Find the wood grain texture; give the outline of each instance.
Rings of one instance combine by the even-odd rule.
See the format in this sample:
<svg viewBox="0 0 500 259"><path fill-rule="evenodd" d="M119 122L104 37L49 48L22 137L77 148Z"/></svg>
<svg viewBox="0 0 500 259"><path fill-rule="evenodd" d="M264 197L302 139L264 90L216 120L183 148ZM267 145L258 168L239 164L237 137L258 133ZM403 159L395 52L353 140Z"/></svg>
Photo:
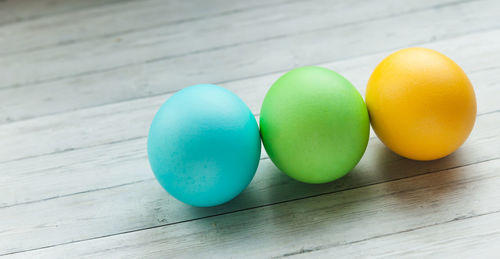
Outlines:
<svg viewBox="0 0 500 259"><path fill-rule="evenodd" d="M0 145L6 147L0 150L0 162L53 153L133 139L146 136L148 128L156 110L171 94L134 100L69 112L12 123L0 126ZM500 30L493 30L429 44L423 46L441 50L454 58L466 71L470 71L469 76L476 87L476 91L481 101L478 104L478 112L483 113L500 109L499 105L495 97L498 92L496 84L499 78L498 68L483 60L498 57L498 53L493 46L500 44ZM325 64L323 66L334 69L354 82L360 92L364 94L364 89L371 71L382 58L391 52L383 52L378 54L365 56L353 59ZM259 113L261 102L268 88L283 72L227 83L222 85L242 97L254 113ZM26 95L12 95L7 101L18 98ZM16 107L11 110L25 110L29 107ZM57 91L47 91L47 94L57 95ZM482 48L466 48L472 44ZM34 142L38 141L39 145L33 146ZM35 106L28 110L37 110Z"/></svg>
<svg viewBox="0 0 500 259"><path fill-rule="evenodd" d="M122 0L88 0L84 1L74 0L39 0L35 1L27 0L5 0L0 2L0 26L22 22L30 21L46 17L50 17L64 14L68 15L77 10L88 9L100 7L102 8L105 5L120 2L126 2ZM32 22L37 24L38 22Z"/></svg>
<svg viewBox="0 0 500 259"><path fill-rule="evenodd" d="M474 214L456 218L448 222L403 231L395 234L382 236L375 238L345 245L312 248L307 251L300 251L293 255L292 258L305 258L310 257L314 258L345 257L367 257L428 258L449 258L453 257L464 258L496 258L500 253L500 229L491 226L498 226L500 223L500 213L496 212L488 212L478 215Z"/></svg>
<svg viewBox="0 0 500 259"><path fill-rule="evenodd" d="M117 43L115 36L100 43L90 42L71 44L63 54L58 48L35 53L26 53L24 58L17 55L4 57L3 69L0 73L4 86L11 88L0 92L0 99L10 104L5 106L4 116L0 121L12 121L65 111L165 93L202 82L218 83L287 70L297 66L319 64L383 51L389 51L409 45L425 43L500 26L495 12L470 12L470 9L496 8L487 0L476 3L465 2L447 5L437 8L433 5L413 11L395 7L403 13L387 13L390 8L381 8L381 4L373 3L381 9L377 13L372 7L347 9L354 10L339 17L330 14L341 7L334 5L325 11L322 4L301 3L307 6L319 6L311 10L300 8L283 8L279 6L257 9L256 13L245 16L239 13L235 14L241 21L228 28L222 26L230 17L214 17L214 21L198 20L188 24L160 27L163 32L154 31L144 37L138 32ZM276 10L283 10L285 17L277 21L269 19ZM397 30L392 29L394 23L402 23L414 29L410 32L405 26ZM303 18L311 23L294 17L302 17L297 10L311 15ZM257 33L264 25L267 33ZM404 6L409 6L407 2L395 1ZM30 103L19 97L30 98ZM463 13L466 17L459 16L455 13ZM67 98L72 98L73 102L66 102ZM12 105L20 108L8 109ZM323 10L324 15L316 15ZM27 84L31 86L16 87Z"/></svg>
<svg viewBox="0 0 500 259"><path fill-rule="evenodd" d="M65 176L53 169L55 176L42 171L40 175L49 177L55 182L47 182L44 187L50 191L67 190L85 190L65 197L55 197L37 202L8 207L0 209L0 229L5 229L0 234L0 239L7 240L1 243L0 250L14 252L56 244L99 237L176 223L234 211L273 204L382 182L500 158L500 140L494 137L499 135L500 111L478 117L476 130L467 144L454 154L444 159L425 163L406 160L391 153L377 140L372 140L361 162L352 172L342 179L326 185L313 185L301 184L286 177L277 170L268 159L262 161L255 178L248 188L237 198L228 204L208 209L194 209L177 201L163 191L147 168L147 162L144 156L136 161L117 159L113 160L111 165L100 166L97 162L92 164L96 166L95 174L104 174L106 169L114 173L93 179L96 175L85 176L85 166L79 175ZM36 175L31 183L25 180L19 184L36 189L38 183ZM139 171L129 175L122 175L119 168L129 167ZM114 179L126 178L126 183L116 183ZM101 181L100 186L95 186L96 180ZM105 188L101 184L116 185ZM14 195L16 190L6 187ZM56 214L52 208L58 208ZM21 228L26 231L17 232ZM7 182L15 183L14 179ZM22 239L22 244L16 241Z"/></svg>
<svg viewBox="0 0 500 259"><path fill-rule="evenodd" d="M420 176L408 178L331 194L257 208L250 210L223 215L130 233L48 248L20 255L46 258L71 256L88 257L160 257L164 256L207 257L224 257L230 255L236 257L279 257L321 250L320 243L326 248L346 247L367 240L458 221L483 215L500 215L500 203L490 201L500 199L500 193L497 188L500 183L500 176L497 170L500 166L500 160L496 160ZM466 237L464 232L458 231L460 237ZM468 226L456 225L459 230ZM447 240L457 236L446 236ZM494 233L498 236L498 229Z"/></svg>
<svg viewBox="0 0 500 259"><path fill-rule="evenodd" d="M10 131L5 130L6 127L0 127L6 133L1 146L13 148L4 148L4 157L10 153L14 155L22 156L25 151L34 152L32 141L47 142L39 148L45 148L55 145L51 155L24 159L10 163L1 163L0 167L5 173L1 176L8 185L2 189L8 193L22 187L26 182L19 181L20 187L8 182L19 175L28 174L34 176L38 175L43 178L47 177L43 172L51 171L50 175L54 175L54 180L63 177L68 177L68 181L57 181L68 187L69 193L64 188L57 185L53 186L54 190L48 191L49 185L42 189L31 186L25 195L9 195L1 201L1 206L8 206L20 202L29 202L35 199L43 199L80 191L85 191L87 184L83 184L78 188L73 188L80 182L70 183L72 175L67 173L78 164L87 164L83 173L95 167L92 161L106 165L112 161L122 157L135 158L139 157L144 158L145 137L150 119L159 105L167 96L162 96L153 100L149 99L142 100L140 104L132 103L120 104L117 109L106 110L102 107L98 109L96 113L71 113L66 116L58 117L55 123L50 123L40 129L40 123L36 121L32 124L35 128L30 127L25 123L13 124ZM494 86L498 79L498 72L494 69L489 69L488 64L480 61L486 56L493 55L489 52L479 53L474 50L458 52L459 60L469 60L469 62L463 62L466 68L473 71L470 75L476 86L476 93L479 99L479 113L485 113L500 109L499 105L495 98L497 90ZM280 74L244 80L225 86L233 89L244 98L255 112L260 108L260 102L269 86ZM372 68L384 55L369 56L342 62L338 62L326 65L339 71L361 85L361 78L365 78ZM92 180L92 188L102 188L108 186L109 181L104 181L99 177L85 177ZM94 130L87 133L80 131L79 125L73 125L71 118L86 125L93 125ZM135 178L120 177L119 179L108 178L118 184L136 181ZM122 138L115 133L123 132L122 128L127 128L127 133L136 133ZM114 140L107 146L103 146L107 142L96 142L97 138ZM80 137L75 139L75 145L68 147L63 145L71 144L71 138L74 134ZM138 176L142 174L134 170L125 172ZM42 179L33 178L25 181L36 183ZM65 152L61 151L85 148L88 150ZM123 108L133 106L135 114ZM257 85L254 91L247 91L251 85ZM21 140L32 137L24 146ZM472 35L470 40L482 38L477 35ZM150 108L143 110L137 108L145 105ZM108 136L102 129L112 130ZM79 114L87 114L90 118L86 119ZM495 42L484 40L488 44L495 44ZM462 46L457 39L455 46ZM469 40L464 40L463 45L469 44ZM135 124L128 123L132 117ZM450 44L446 40L441 45ZM18 138L11 137L17 133ZM60 139L65 133L67 137ZM486 44L482 49L488 49ZM359 87L362 92L365 87ZM138 168L136 162L133 168ZM432 47L439 47L435 43ZM102 177L109 177L106 173ZM45 118L38 121L47 121ZM123 111L116 114L117 110ZM25 130L25 134L20 133ZM34 194L31 198L30 193Z"/></svg>
<svg viewBox="0 0 500 259"><path fill-rule="evenodd" d="M266 1L197 1L159 0L121 1L110 0L76 1L42 0L27 7L29 0L0 2L0 167L0 254L18 258L110 257L114 258L229 257L459 257L476 256L498 258L500 243L499 200L500 144L500 65L493 61L500 59L500 3L490 0L398 1L392 0L332 2L324 0L310 2L278 0ZM407 160L393 154L372 134L365 156L353 171L338 181L321 185L307 185L292 180L279 172L263 150L256 177L241 195L225 205L205 209L190 207L172 198L155 181L145 154L147 130L156 110L176 90L190 84L207 82L218 83L237 94L247 103L258 119L261 102L272 83L289 68L305 65L318 65L338 71L353 82L362 94L371 71L384 57L397 48L417 45L436 49L451 57L465 70L474 85L478 101L478 115L475 128L467 142L458 151L443 159L425 162Z"/></svg>
<svg viewBox="0 0 500 259"><path fill-rule="evenodd" d="M217 0L208 2L200 0L185 1L139 0L137 1L124 1L120 4L104 6L100 8L86 9L77 9L70 12L54 16L47 16L36 21L17 23L1 28L5 33L3 40L5 48L0 51L2 55L19 54L40 51L93 40L100 38L106 38L143 30L148 30L172 24L180 24L233 13L244 12L248 9L259 8L269 5L275 5L287 2L282 0L264 1L239 1ZM16 42L16 40L22 39L31 37L33 41ZM71 6L66 4L66 8Z"/></svg>

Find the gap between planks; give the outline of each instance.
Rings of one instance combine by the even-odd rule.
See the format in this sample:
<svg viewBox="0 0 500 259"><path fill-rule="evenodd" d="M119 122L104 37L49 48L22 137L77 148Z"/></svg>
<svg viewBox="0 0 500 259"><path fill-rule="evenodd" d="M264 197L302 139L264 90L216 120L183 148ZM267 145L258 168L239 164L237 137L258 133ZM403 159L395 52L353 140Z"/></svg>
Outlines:
<svg viewBox="0 0 500 259"><path fill-rule="evenodd" d="M468 216L457 217L445 222L441 222L400 231L393 233L385 234L340 245L340 247L353 246L358 246L355 248L349 248L344 250L349 250L351 256L355 255L360 256L359 251L365 256L394 256L399 255L398 258L403 255L407 256L408 251L400 251L402 250L392 251L387 248L387 244L379 246L375 249L378 251L371 251L367 253L365 246L370 246L374 250L372 245L368 244L368 242L377 241L381 239L386 242L390 239L396 239L405 234L418 231L425 232L430 232L423 235L436 235L437 231L433 230L439 227L445 226L453 224L455 228L460 229L460 224L467 224L467 221L476 220L480 220L485 217L492 218L490 217L498 218L499 211L483 213L467 217ZM332 251L333 247L338 249L339 245L323 245L284 254L272 258L299 257L307 257L314 256L314 258L326 258L335 255L337 258L339 255L338 250ZM436 251L431 251L422 247L417 248L405 248L416 254L423 254L434 257ZM458 250L455 246L452 251L446 251L449 253L443 253L442 247L438 247L440 253L444 256L450 257L450 252L458 254L456 256L464 257L463 250ZM465 251L472 256L466 258L471 258L473 257L480 258L484 257L478 257L477 251L469 252L471 251ZM460 248L468 247L467 246L470 241L464 243ZM383 254L379 251L384 249L386 253L389 250L389 254ZM486 253L483 250L484 255L491 255L491 250ZM498 224L498 221L491 221L490 223ZM449 238L448 236L444 236L440 241L443 242L442 239ZM416 242L413 238L407 242ZM481 231L488 232L488 230L483 228ZM491 248L491 246L487 246L482 249ZM471 232L478 232L470 228ZM483 239L485 238L480 236L479 238ZM427 240L422 243L427 243ZM437 258L444 258L442 257L435 257ZM476 224L481 222L475 222Z"/></svg>
<svg viewBox="0 0 500 259"><path fill-rule="evenodd" d="M0 28L17 23L32 22L39 19L61 15L66 15L75 12L97 8L101 8L108 5L126 2L125 0L105 0L83 1L75 0L71 1L65 0L60 0L56 1L52 0L39 0L35 1L29 0L17 0L13 1L4 1L0 2Z"/></svg>
<svg viewBox="0 0 500 259"><path fill-rule="evenodd" d="M63 243L68 240L78 240L85 236L91 238L96 236L107 235L152 227L178 221L231 211L298 198L354 188L358 185L371 184L435 171L466 164L471 164L487 160L494 160L500 157L498 148L499 135L497 126L500 117L497 113L478 121L480 131L475 132L480 138L474 137L457 152L444 159L425 163L403 159L389 152L378 140L370 142L367 153L360 164L344 178L326 185L314 186L301 184L291 180L279 172L269 160L259 166L259 171L248 189L233 201L223 206L195 211L176 201L168 195L153 181L90 193L33 204L2 209L4 216L17 214L17 218L3 217L1 221L4 225L13 228L22 223L22 229L29 230L30 236L4 232L3 239L7 241L2 250L18 246L31 248L48 244ZM100 211L99 216L91 219L94 211ZM59 207L57 216L50 208ZM20 238L25 241L21 244L13 242ZM120 220L123 224L116 222L116 215L120 215ZM52 225L57 225L58 229L52 229ZM86 229L94 229L88 234ZM114 171L121 171L114 166Z"/></svg>
<svg viewBox="0 0 500 259"><path fill-rule="evenodd" d="M482 21L478 22L481 24L477 25L479 24L471 24L470 26L475 26L480 29L481 27L482 29L486 25L481 25L482 23ZM158 86L154 86L155 89L154 89L151 90L157 91L161 91L160 89L156 89ZM65 69L69 66L65 65L61 67L61 69ZM319 61L320 60L316 60L313 62L309 62L312 63L318 63ZM268 71L272 71L277 69L265 69ZM485 23L489 26L491 26L491 22L487 22L489 23ZM52 66L40 66L42 67L46 67L50 68ZM427 15L433 16L431 15L433 14L432 12ZM91 68L94 68L95 66L96 65L92 65ZM88 71L87 72L83 71L86 75ZM185 85L183 82L182 84L178 84L181 85ZM281 62L284 64L286 64L286 62ZM255 72L254 74L260 74L256 72ZM168 69L166 70L162 70L165 71L169 71ZM459 26L455 26L460 28L462 28ZM464 29L468 32L471 32L466 30L468 29L466 29ZM220 80L214 80L217 81L222 81ZM74 71L74 69L70 69L73 71ZM473 27L469 28L469 29L473 29L471 28ZM59 73L60 73L59 69L58 72ZM113 84L110 85L113 86ZM444 32L439 32L442 33ZM320 33L323 34L325 33ZM156 52L155 55L156 57ZM141 57L143 56L142 54ZM114 61L113 64L115 63ZM94 64L96 63L91 63ZM235 77L238 78L240 77ZM201 77L200 80L202 79ZM102 63L101 61L100 63ZM164 65L163 63L162 65ZM228 79L227 77L226 79ZM180 78L179 80L181 80ZM107 83L109 83L108 81ZM109 103L108 101L107 103Z"/></svg>
<svg viewBox="0 0 500 259"><path fill-rule="evenodd" d="M102 144L119 142L125 139L134 139L140 136L144 137L147 132L148 125L155 111L170 94L150 97L62 113L54 115L0 125L0 135L4 135L2 146L16 147L16 152L5 150L5 153L1 155L3 162L52 153L70 151L84 147L83 143L76 143L71 139L71 135L77 134L92 141L86 141L86 146L94 146ZM478 99L478 113L498 110L484 107L494 107L497 103L493 96L496 91L491 84L498 81L495 77L495 70L487 72L487 76L482 74L481 67L488 64L482 61L486 57L491 58L499 55L497 50L491 45L498 44L500 29L477 34L473 34L453 40L446 40L427 45L425 47L441 48L443 46L456 44L457 50L457 55L469 69L476 68L469 76L473 76L473 84L476 85L476 92ZM260 103L272 81L277 78L280 74L272 74L267 76L236 81L224 86L242 97L254 113L260 109ZM352 80L360 92L364 93L365 77L359 75L364 74L368 75L373 68L387 52L374 55L369 55L354 59L326 64L327 68L333 68ZM19 140L12 139L12 135L19 134L20 130L25 131L32 131L29 129L38 130L38 139L49 138L50 142L35 149L20 150ZM107 141L98 141L95 136L89 136L90 132L86 132L81 129L73 128L72 121L78 120L95 128L105 127L104 121L111 121L119 119L113 125L109 125L100 133L105 135ZM60 145L53 141L45 128L49 127L56 128L62 126L66 129L56 129L50 134L57 134L65 137L66 141ZM477 42L477 38L481 39L474 49L468 48L459 52L460 47L469 45L472 41ZM132 126L123 124L125 118L118 119L123 113L127 113L128 119L135 122ZM120 133L116 132L120 125L129 131ZM130 110L132 105L135 110ZM89 116L96 119L90 120ZM474 78L477 73L478 79Z"/></svg>
<svg viewBox="0 0 500 259"><path fill-rule="evenodd" d="M109 189L122 187L128 185L141 183L147 181L151 181L155 179L154 177L148 177L144 178L141 178L138 180L131 181L109 186L86 190L69 193L32 200L24 201L10 204L2 205L0 202L0 209L7 208L15 206L31 204L34 203L47 201L55 199L73 196L96 191L101 191ZM139 137L132 139L127 139L119 142L109 143L96 146L84 147L87 148L94 148L99 146L108 145L112 145L121 143L126 142L138 140L142 140L146 139L145 135L144 137ZM260 162L270 159L262 145L262 147ZM477 117L481 117L482 116L500 112L500 110L493 111L480 114L478 114ZM375 141L376 137L371 128L371 134L369 141ZM19 160L23 160L31 159L37 157L28 157ZM18 160L12 160L14 161L5 162L3 163L17 162ZM144 153L141 159L147 159ZM57 154L59 153L53 153L51 154L47 154L48 156ZM443 170L453 168L453 167L442 169ZM144 176L149 175L145 173ZM465 166L464 164L459 166ZM46 171L45 169L41 171ZM258 116L257 119L258 122Z"/></svg>
<svg viewBox="0 0 500 259"><path fill-rule="evenodd" d="M290 1L276 0L272 3L268 1L237 2L225 0L212 1L206 6L202 6L206 1L191 2L178 1L174 3L178 6L161 5L166 3L160 0L140 0L121 5L114 5L113 8L87 10L77 14L63 15L59 17L49 17L47 21L37 21L33 24L17 24L12 28L0 28L10 33L21 32L21 36L13 34L11 38L24 37L25 30L40 23L47 26L40 35L35 34L41 31L31 31L33 38L31 42L25 42L28 46L19 45L7 46L15 49L5 52L0 52L2 56L16 55L62 47L113 37L144 31L148 31L164 26L177 25L225 16L263 8L296 2L297 0ZM154 19L137 19L145 16L166 20L156 24ZM75 26L81 26L85 29L78 33L73 32ZM46 33L58 35L62 33L65 38L55 37L47 37ZM87 30L106 23L110 26L101 27L96 30ZM123 23L123 20L136 20L136 23ZM197 4L197 9L192 6ZM45 40L40 40L40 36ZM33 46L29 44L39 44Z"/></svg>
<svg viewBox="0 0 500 259"><path fill-rule="evenodd" d="M69 82L62 82L55 85L49 84L45 86L40 85L41 89L33 89L27 90L18 89L12 90L4 89L3 95L6 99L2 108L5 112L0 118L0 124L7 124L28 119L54 115L62 113L98 107L111 104L105 101L104 103L98 100L109 98L113 99L112 103L119 103L165 95L165 92L155 93L153 92L145 96L141 94L133 97L128 95L132 93L126 93L120 97L103 97L100 95L90 99L91 95L83 98L84 99L90 98L89 100L82 100L75 102L70 102L60 103L67 99L67 96L71 96L71 88L66 87ZM472 34L478 36L482 36L488 38L488 33L494 33L499 30L490 28L490 29ZM100 84L107 83L114 85L113 80L118 80L119 76L115 75L118 77L109 78L110 81L100 78ZM219 81L216 84L226 84L241 80L241 77L237 80ZM374 53L357 57L339 60L337 62L373 55ZM270 71L257 76L245 77L250 78L261 77L260 75L269 75ZM432 43L449 41L456 38L450 38L446 40L433 41ZM30 98L32 102L26 103L24 98ZM437 44L442 48L449 48L442 44ZM97 84L95 89L90 91L97 91L99 84ZM85 84L94 84L84 81ZM423 45L436 45L431 43ZM168 93L175 92L173 91L165 91ZM44 107L35 109L32 107ZM48 99L53 100L47 103ZM461 35L457 38L465 37ZM271 74L275 74L274 70ZM366 73L369 73L369 69Z"/></svg>
<svg viewBox="0 0 500 259"><path fill-rule="evenodd" d="M239 224L234 226L239 229L248 227L251 232L259 231L260 227L249 224L239 225L243 218L253 217L266 223L266 229L263 234L273 230L266 230L271 227L267 224L275 225L271 222L267 221L267 218L275 218L281 221L286 221L290 214L299 217L298 222L293 224L300 224L294 227L304 228L305 234L310 236L320 233L325 236L329 233L328 229L307 227L303 225L310 217L300 216L292 211L307 213L322 211L317 217L329 219L330 210L334 207L349 207L354 204L363 202L369 204L381 202L387 204L380 207L377 205L365 205L372 206L371 210L378 210L385 207L392 211L394 199L401 199L405 197L406 202L402 203L406 210L418 210L428 211L422 216L437 221L429 224L425 221L413 214L405 215L405 213L400 214L393 212L388 214L395 219L386 219L382 224L393 224L392 220L396 220L401 217L406 217L410 216L415 222L410 223L410 228L401 230L395 229L388 233L377 233L389 228L383 228L378 229L372 225L368 224L367 227L373 233L361 235L361 238L357 239L358 235L351 234L353 240L323 246L329 248L358 243L375 238L386 237L392 235L448 223L457 220L462 220L479 216L500 212L499 208L487 206L488 202L495 199L495 188L498 176L494 170L500 168L499 159L493 159L457 168L439 171L439 173L431 173L398 180L389 181L384 183L366 186L333 194L324 194L297 200L280 203L272 204L279 211L278 215L261 212L270 210L271 205L268 205L212 217L205 218L200 220L207 230L206 231L213 232L211 225L218 223L224 231L222 231L221 235L228 231L233 231L233 224ZM166 246L163 250L155 252L172 252L167 249L177 250L172 253L191 252L191 250L183 250L183 248L177 248L175 244L168 243L167 239L177 238L177 234L170 235L168 229L174 227L174 233L182 229L181 233L185 232L191 239L195 240L193 244L183 243L178 245L192 247L193 251L200 253L199 248L205 244L197 244L197 242L204 242L200 235L206 235L204 231L200 232L190 232L195 230L185 224L191 224L198 221L187 221L182 224L153 227L144 230L128 232L119 234L126 236L143 236L146 240L140 238L130 239L123 244L121 240L127 240L127 237L117 239L116 235L111 235L100 238L94 238L86 240L75 241L17 253L9 253L12 254L22 254L25 252L36 252L31 255L43 255L44 250L49 251L45 256L51 256L50 249L56 249L61 248L63 252L66 246L67 251L77 251L84 254L87 247L93 249L92 242L96 247L96 252L100 252L104 253L112 251L117 252L117 247L124 246L128 248L133 247L133 242L138 242L145 246L156 246L158 239L166 239L161 246ZM444 197L448 197L448 201L441 199L436 200L438 206L436 207L429 203L419 196L431 194L430 198L438 189ZM358 212L360 218L368 217L371 213L360 208ZM298 251L317 251L323 248L316 245L311 248L302 248ZM352 222L346 216L351 213L347 211L345 215L340 216L346 224L356 224ZM293 249L299 245L290 243L291 248L287 248L293 251L283 252L282 255L294 254ZM432 212L445 214L445 218L433 219ZM449 210L450 206L460 208L460 214L456 215ZM471 206L468 208L459 207L466 196L465 200ZM209 253L213 255L217 254L216 250L227 250L218 248L213 250L215 244L213 244ZM231 241L225 240L222 244L216 243L226 248L229 244L232 248ZM442 189L448 189L462 191L455 195L451 190L449 195ZM343 224L328 224L329 228L342 228ZM263 250L267 249L267 253L277 253L273 247L271 252L264 244ZM337 199L328 199L332 202L327 202L326 196L337 196ZM308 245L312 246L314 242L306 237L303 241L307 240ZM482 195L472 192L475 189L482 190ZM357 196L351 193L362 193L360 201ZM471 168L477 168L474 173L466 171ZM459 186L471 186L477 186L474 188L462 188ZM408 193L418 193L421 195L408 196ZM277 227L275 232L284 232L281 228ZM274 235L282 235L286 233L278 233L270 232ZM101 239L105 239L103 243L95 243ZM275 247L279 250L284 250L284 247ZM80 249L73 250L74 244ZM155 233L145 234L139 232L151 232ZM234 248L232 252L237 252L238 248ZM396 225L400 228L407 225ZM377 218L385 218L383 214ZM265 214L263 219L259 214ZM487 197L487 199L480 199L480 197ZM217 223L208 224L208 221ZM39 250L42 254L36 254ZM471 198L466 195L475 196ZM425 207L416 206L420 204ZM315 203L310 200L317 200ZM315 232L312 234L306 231ZM288 209L293 210L288 213ZM213 218L218 218L218 220L213 220ZM318 225L322 221L317 221ZM253 239L251 243L256 243ZM110 243L106 244L107 239ZM64 253L60 253L59 256L63 255ZM477 205L476 201L481 203ZM462 174L458 174L461 170ZM395 208L397 212L399 208ZM91 242L90 246L87 242Z"/></svg>

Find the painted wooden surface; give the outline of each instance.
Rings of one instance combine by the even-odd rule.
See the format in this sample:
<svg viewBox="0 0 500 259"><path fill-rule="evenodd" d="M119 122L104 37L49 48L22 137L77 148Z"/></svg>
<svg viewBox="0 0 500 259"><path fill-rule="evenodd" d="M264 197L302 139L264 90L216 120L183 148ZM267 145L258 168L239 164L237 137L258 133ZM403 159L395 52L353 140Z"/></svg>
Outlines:
<svg viewBox="0 0 500 259"><path fill-rule="evenodd" d="M0 256L19 258L118 257L299 257L499 257L500 253L500 66L500 2L491 0L467 1L404 1L388 0L366 1L287 1L283 0L261 1L166 1L154 0L132 1L106 0L78 1L40 0L0 1ZM443 159L427 162L410 161L388 151L372 132L369 146L359 165L347 176L330 184L306 185L289 179L272 164L264 150L256 176L246 191L228 204L211 208L194 208L176 201L157 184L148 165L145 149L147 130L155 111L176 90L195 83L217 83L237 93L258 117L264 95L274 80L290 68L306 65L318 65L336 70L350 79L363 95L370 72L381 59L396 49L411 46L422 46L439 50L452 58L466 71L475 87L478 103L478 115L475 128L467 142L456 152Z"/></svg>

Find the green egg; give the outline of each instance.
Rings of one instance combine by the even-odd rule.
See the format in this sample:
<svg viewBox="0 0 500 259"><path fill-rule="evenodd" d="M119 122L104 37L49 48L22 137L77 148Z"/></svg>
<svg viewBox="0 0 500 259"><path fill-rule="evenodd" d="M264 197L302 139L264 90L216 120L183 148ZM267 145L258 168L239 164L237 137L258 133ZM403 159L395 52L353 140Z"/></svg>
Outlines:
<svg viewBox="0 0 500 259"><path fill-rule="evenodd" d="M369 138L369 118L366 106L361 95L351 83L339 74L326 68L316 67L302 67L290 71L278 79L269 90L262 105L260 117L260 129L264 146L270 158L278 168L289 176L299 181L309 183L325 183L338 179L351 171L360 160L367 146Z"/></svg>

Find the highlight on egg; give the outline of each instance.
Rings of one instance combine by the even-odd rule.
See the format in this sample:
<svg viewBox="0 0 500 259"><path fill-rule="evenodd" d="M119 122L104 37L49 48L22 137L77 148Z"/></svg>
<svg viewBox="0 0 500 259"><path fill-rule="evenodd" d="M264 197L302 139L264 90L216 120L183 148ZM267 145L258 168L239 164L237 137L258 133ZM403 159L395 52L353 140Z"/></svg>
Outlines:
<svg viewBox="0 0 500 259"><path fill-rule="evenodd" d="M407 48L395 52L384 59L374 70L369 80L366 91L366 102L372 126L376 134L387 147L396 153L404 157L416 160L430 160L442 158L457 150L467 139L473 128L476 116L476 99L472 84L462 69L452 60L446 56L434 50L423 48Z"/></svg>
<svg viewBox="0 0 500 259"><path fill-rule="evenodd" d="M171 96L161 107L153 119L148 136L148 156L150 164L155 176L164 189L177 199L185 203L195 206L204 207L220 205L234 198L246 188L254 176L260 159L261 145L258 125L254 116L246 104L237 96L228 90L218 86L205 84L188 87Z"/></svg>
<svg viewBox="0 0 500 259"><path fill-rule="evenodd" d="M262 104L260 122L262 141L269 156L275 165L283 172L289 176L301 182L318 184L332 181L344 176L355 167L365 152L369 139L370 127L367 109L362 97L354 86L343 76L327 68L309 66L294 69L281 76L269 89Z"/></svg>

